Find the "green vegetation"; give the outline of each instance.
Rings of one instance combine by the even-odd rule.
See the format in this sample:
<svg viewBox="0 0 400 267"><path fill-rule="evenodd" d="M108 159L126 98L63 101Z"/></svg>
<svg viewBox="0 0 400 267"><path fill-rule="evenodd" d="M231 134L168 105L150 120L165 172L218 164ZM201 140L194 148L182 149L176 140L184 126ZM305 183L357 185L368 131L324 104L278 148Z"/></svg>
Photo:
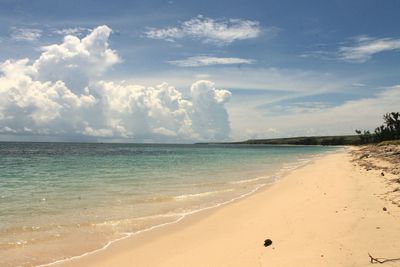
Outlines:
<svg viewBox="0 0 400 267"><path fill-rule="evenodd" d="M378 143L378 146L393 145L400 145L400 140L392 140L390 141L385 141Z"/></svg>
<svg viewBox="0 0 400 267"><path fill-rule="evenodd" d="M237 144L267 144L282 145L286 144L291 145L355 145L384 142L387 143L396 144L400 143L400 141L393 141L400 139L400 112L392 112L386 114L383 116L384 124L376 128L373 134L367 130L362 131L360 130L356 130L357 135L337 136L327 136L305 137L282 138L274 139L254 139L236 143Z"/></svg>
<svg viewBox="0 0 400 267"><path fill-rule="evenodd" d="M356 130L357 135L333 136L323 136L301 137L266 139L252 139L240 142L224 143L225 144L257 144L280 145L356 145L373 143L388 144L400 144L400 112L392 112L385 114L383 117L385 123L375 129L374 133L372 133L368 130L360 131L362 130Z"/></svg>
<svg viewBox="0 0 400 267"><path fill-rule="evenodd" d="M346 136L326 136L304 137L281 138L271 139L251 139L246 141L233 143L236 144L260 144L283 145L355 145L359 143L359 137L356 135L348 135Z"/></svg>
<svg viewBox="0 0 400 267"><path fill-rule="evenodd" d="M360 130L356 130L356 132L359 136L361 144L376 143L385 141L398 140L400 139L400 112L392 112L386 114L383 116L384 124L380 126L375 129L374 134L372 134L368 131L363 130L363 134Z"/></svg>

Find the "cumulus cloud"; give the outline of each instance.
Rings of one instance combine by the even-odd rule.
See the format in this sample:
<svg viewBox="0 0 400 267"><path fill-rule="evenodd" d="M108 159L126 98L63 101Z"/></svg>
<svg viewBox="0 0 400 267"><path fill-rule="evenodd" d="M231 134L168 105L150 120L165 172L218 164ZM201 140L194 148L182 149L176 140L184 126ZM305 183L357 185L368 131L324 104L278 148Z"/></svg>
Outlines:
<svg viewBox="0 0 400 267"><path fill-rule="evenodd" d="M185 59L179 60L168 61L168 63L181 67L198 67L202 66L219 65L242 64L253 64L255 61L251 59L238 58L234 57L221 57L201 56L193 56L195 57L190 57Z"/></svg>
<svg viewBox="0 0 400 267"><path fill-rule="evenodd" d="M0 72L4 74L0 78L0 133L4 129L9 129L16 133L27 133L25 132L40 134L64 134L79 126L78 124L84 122L85 111L96 103L96 99L91 95L80 95L76 94L66 87L62 81L52 82L41 82L33 79L34 68L28 64L28 59L16 61L7 60L0 65Z"/></svg>
<svg viewBox="0 0 400 267"><path fill-rule="evenodd" d="M159 39L169 41L173 41L187 37L194 39L201 40L202 42L222 45L225 44L229 44L235 41L249 39L258 37L261 33L260 23L258 21L254 21L241 19L215 19L204 17L201 15L183 22L181 22L179 26L174 26L163 28L149 28L145 33L146 37L153 39Z"/></svg>
<svg viewBox="0 0 400 267"><path fill-rule="evenodd" d="M103 123L106 125L102 128L112 129L114 133L124 137L135 136L139 138L145 138L161 136L179 138L190 140L190 139L205 140L210 139L214 140L227 138L229 134L230 130L228 118L224 105L228 101L230 93L224 90L217 90L212 82L206 81L197 81L191 87L190 99L184 99L181 93L175 88L165 83L155 87L147 87L131 84L108 82L101 81L95 86L95 93L101 97L100 103L104 117Z"/></svg>
<svg viewBox="0 0 400 267"><path fill-rule="evenodd" d="M32 67L36 70L36 79L40 81L50 81L55 82L61 80L70 88L82 91L88 85L89 81L97 78L112 66L120 61L117 52L109 48L108 40L112 30L108 27L104 25L96 28L89 34L85 37L81 39L75 36L69 35L65 36L63 43L46 46L42 48L43 51L39 58L34 62Z"/></svg>
<svg viewBox="0 0 400 267"><path fill-rule="evenodd" d="M82 39L70 35L65 37L63 43L44 47L41 55L34 62L28 59L16 60L6 60L0 64L0 134L33 135L80 136L110 138L128 138L136 140L171 141L215 140L228 139L230 132L229 118L224 105L230 98L229 91L216 89L214 83L204 80L195 82L191 87L190 94L184 97L180 91L165 83L155 87L147 87L124 82L114 82L102 80L100 75L120 60L116 51L109 48L108 41L111 31L107 26L99 26Z"/></svg>
<svg viewBox="0 0 400 267"><path fill-rule="evenodd" d="M230 132L230 128L228 114L223 105L230 100L231 94L228 90L216 90L214 83L207 81L198 81L191 86L190 93L191 91L193 109L191 113L192 125L195 132L199 135L198 138L203 140L205 136L212 136L213 139L220 140L225 139Z"/></svg>
<svg viewBox="0 0 400 267"><path fill-rule="evenodd" d="M33 42L38 40L42 35L42 30L33 28L17 28L15 27L11 29L11 39L18 41L28 41Z"/></svg>

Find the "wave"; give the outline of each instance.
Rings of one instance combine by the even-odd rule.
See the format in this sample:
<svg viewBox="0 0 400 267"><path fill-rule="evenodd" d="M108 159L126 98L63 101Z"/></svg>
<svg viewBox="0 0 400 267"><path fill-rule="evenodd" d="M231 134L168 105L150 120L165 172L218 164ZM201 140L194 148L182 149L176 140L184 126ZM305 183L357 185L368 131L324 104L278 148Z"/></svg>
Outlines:
<svg viewBox="0 0 400 267"><path fill-rule="evenodd" d="M272 177L269 176L262 176L258 177L249 179L240 180L236 181L232 181L228 183L230 184L239 184L248 183L255 182L260 180L264 180Z"/></svg>
<svg viewBox="0 0 400 267"><path fill-rule="evenodd" d="M233 189L227 189L225 190L211 191L199 193L191 194L187 194L173 197L176 199L174 200L183 200L193 198L203 197L220 193L229 192L231 192L235 190Z"/></svg>
<svg viewBox="0 0 400 267"><path fill-rule="evenodd" d="M174 196L166 195L160 195L158 196L149 196L140 198L136 198L128 200L127 202L130 204L136 204L153 203L157 203L162 202L173 201L174 200Z"/></svg>
<svg viewBox="0 0 400 267"><path fill-rule="evenodd" d="M240 195L229 200L212 205L207 207L182 213L166 214L154 215L157 216L172 216L172 215L178 218L169 222L163 223L156 225L134 232L122 233L123 236L119 238L110 241L105 245L99 249L87 252L80 255L70 257L58 260L50 263L37 265L36 267L46 267L51 266L65 262L78 259L86 256L95 254L106 249L114 243L142 233L151 231L165 226L174 224L179 222L183 220L186 216L198 213L207 210L213 209L231 203L248 196L254 193L267 184L258 184L255 188L248 192Z"/></svg>
<svg viewBox="0 0 400 267"><path fill-rule="evenodd" d="M92 223L91 226L98 227L109 226L113 226L111 227L117 226L121 224L129 224L135 221L142 221L155 219L162 218L169 218L178 217L182 215L179 213L167 213L165 214L158 214L146 216L132 218L115 220L111 220L98 223Z"/></svg>

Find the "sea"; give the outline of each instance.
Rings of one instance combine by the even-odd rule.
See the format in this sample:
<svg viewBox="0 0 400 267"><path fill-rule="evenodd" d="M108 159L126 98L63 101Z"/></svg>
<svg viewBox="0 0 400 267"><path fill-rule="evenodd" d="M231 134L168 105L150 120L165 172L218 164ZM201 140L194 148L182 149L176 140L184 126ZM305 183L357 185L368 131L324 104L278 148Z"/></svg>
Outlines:
<svg viewBox="0 0 400 267"><path fill-rule="evenodd" d="M339 148L318 146L227 145L209 144L124 144L92 143L22 143L0 142L0 266L49 266L53 263L65 261L86 255L108 247L111 243L137 234L180 221L185 217L203 210L215 208L236 201L253 193L261 188L272 184L281 178L287 172L304 165L322 155L336 151Z"/></svg>

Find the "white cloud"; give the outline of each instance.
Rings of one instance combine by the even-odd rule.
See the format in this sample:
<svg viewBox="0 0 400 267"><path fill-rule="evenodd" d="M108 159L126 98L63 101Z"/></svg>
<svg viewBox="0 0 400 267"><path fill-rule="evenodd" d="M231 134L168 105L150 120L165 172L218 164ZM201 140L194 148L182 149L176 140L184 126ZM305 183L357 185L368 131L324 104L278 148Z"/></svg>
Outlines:
<svg viewBox="0 0 400 267"><path fill-rule="evenodd" d="M73 27L69 28L57 29L53 31L55 34L64 35L75 35L80 36L90 31L90 29L82 27Z"/></svg>
<svg viewBox="0 0 400 267"><path fill-rule="evenodd" d="M265 111L269 114L294 114L313 113L318 112L331 106L325 103L321 102L316 102L309 101L305 102L299 102L289 103L274 105L272 107L268 107L267 111Z"/></svg>
<svg viewBox="0 0 400 267"><path fill-rule="evenodd" d="M305 58L314 58L326 60L337 60L338 56L338 52L326 51L316 50L318 51L307 51L300 55L300 57Z"/></svg>
<svg viewBox="0 0 400 267"><path fill-rule="evenodd" d="M350 62L361 63L365 62L370 59L374 55L385 51L398 50L400 49L400 39L386 38L373 38L365 36L362 36L355 38L355 43L350 46L343 46L339 48L339 59Z"/></svg>
<svg viewBox="0 0 400 267"><path fill-rule="evenodd" d="M18 41L28 41L33 42L38 40L42 35L42 30L38 29L30 28L17 28L15 27L11 29L11 39Z"/></svg>
<svg viewBox="0 0 400 267"><path fill-rule="evenodd" d="M354 129L368 129L373 130L383 122L382 117L386 112L398 111L400 99L400 86L394 86L385 89L375 96L367 97L355 100L348 101L342 104L332 107L326 108L312 114L304 114L290 117L290 122L299 129L309 128L314 127L318 128L319 133L325 134L329 133L333 134L338 133L354 133ZM282 119L285 119L283 115ZM297 122L294 120L300 120Z"/></svg>
<svg viewBox="0 0 400 267"><path fill-rule="evenodd" d="M400 100L400 85L382 89L377 95L354 100L347 101L341 104L325 106L322 105L316 106L312 112L284 112L269 114L270 108L267 106L262 110L256 108L253 104L241 103L236 103L229 106L228 109L232 123L233 140L239 140L251 138L264 138L294 136L315 135L328 135L355 134L355 129L373 130L383 122L382 115L388 112L398 111ZM269 132L268 128L275 128L279 134ZM251 128L251 134L247 131ZM270 105L272 110L274 105Z"/></svg>
<svg viewBox="0 0 400 267"><path fill-rule="evenodd" d="M167 61L171 64L181 67L197 67L201 66L218 65L242 64L253 64L255 61L251 59L238 58L232 57L221 57L201 56L193 56L195 57L190 57L185 59L179 60Z"/></svg>
<svg viewBox="0 0 400 267"><path fill-rule="evenodd" d="M101 96L101 105L106 116L104 121L108 129L112 129L117 132L122 136L135 136L141 138L147 138L161 135L168 137L180 138L184 140L206 140L210 139L215 140L225 139L229 136L230 129L227 114L223 104L229 100L230 92L223 90L217 90L212 82L206 81L197 81L191 87L190 99L184 99L181 93L173 87L165 83L155 87L147 87L131 84L108 82L101 81L96 85L95 92Z"/></svg>
<svg viewBox="0 0 400 267"><path fill-rule="evenodd" d="M38 59L32 61L28 59L16 60L6 60L0 64L0 134L29 135L81 136L107 138L130 138L136 141L146 140L161 141L224 140L229 139L230 129L228 115L224 106L230 97L229 91L216 89L214 83L207 81L198 81L193 84L188 98L184 98L181 92L165 83L155 87L147 87L125 82L102 81L100 75L119 61L118 54L107 45L111 29L106 26L96 27L89 35L81 39L73 36L66 36L63 43L45 47Z"/></svg>
<svg viewBox="0 0 400 267"><path fill-rule="evenodd" d="M214 83L207 81L197 81L192 85L190 90L192 98L192 105L193 109L191 115L193 129L198 135L197 139L205 139L204 137L210 136L215 140L222 140L226 139L230 132L230 126L228 114L224 106L224 104L230 100L231 94L229 91L223 90L216 90Z"/></svg>
<svg viewBox="0 0 400 267"><path fill-rule="evenodd" d="M335 51L309 51L304 53L299 56L307 59L311 57L316 58L327 60L337 60L344 61L352 63L363 63L369 60L376 54L388 51L400 50L400 39L388 38L374 38L366 36L360 36L351 38L351 42L346 42L346 44L341 46Z"/></svg>
<svg viewBox="0 0 400 267"><path fill-rule="evenodd" d="M351 84L353 87L365 87L366 85L366 84L358 82L355 82Z"/></svg>
<svg viewBox="0 0 400 267"><path fill-rule="evenodd" d="M186 68L174 69L154 74L137 76L133 75L128 78L133 81L148 85L160 83L164 81L182 88L186 86L196 79L204 79L211 80L217 84L222 88L231 88L247 90L270 90L310 94L315 94L323 92L346 90L355 82L359 82L363 77L339 77L331 73L312 71L297 69L269 68L259 68L249 64L247 67L235 66L224 67L209 69L202 69L200 74L196 68Z"/></svg>
<svg viewBox="0 0 400 267"><path fill-rule="evenodd" d="M182 22L177 26L162 28L159 29L155 28L149 28L149 30L145 32L146 37L153 39L160 39L168 41L173 41L187 37L195 39L207 43L212 43L221 45L225 44L229 44L235 41L249 39L258 37L261 33L261 28L259 22L255 21L239 19L215 19L204 17L200 15L195 18Z"/></svg>
<svg viewBox="0 0 400 267"><path fill-rule="evenodd" d="M35 133L40 134L48 134L50 131L56 134L68 131L75 127L83 120L85 111L96 103L96 99L91 95L80 95L76 94L66 87L62 81L53 82L41 82L33 79L31 75L34 68L28 64L28 59L16 61L7 60L0 65L0 71L4 74L0 78L0 128L7 128L11 129L17 133L23 132L27 132L26 129L34 129Z"/></svg>
<svg viewBox="0 0 400 267"><path fill-rule="evenodd" d="M40 81L50 81L54 82L60 80L64 82L69 88L82 91L88 85L89 81L97 78L112 66L120 61L117 52L109 48L108 40L112 30L108 27L104 25L96 28L82 39L71 35L65 36L62 44L55 44L43 47L43 52L33 65L37 73L36 78Z"/></svg>

